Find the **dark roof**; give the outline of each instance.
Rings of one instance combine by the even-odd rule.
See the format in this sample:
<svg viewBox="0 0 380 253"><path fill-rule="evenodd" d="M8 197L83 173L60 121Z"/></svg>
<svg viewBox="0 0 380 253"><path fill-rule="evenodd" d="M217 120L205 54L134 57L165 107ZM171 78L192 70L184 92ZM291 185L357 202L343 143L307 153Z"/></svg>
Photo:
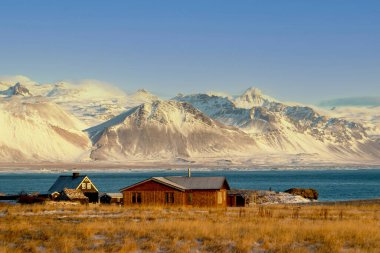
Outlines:
<svg viewBox="0 0 380 253"><path fill-rule="evenodd" d="M85 196L83 192L77 189L69 189L65 188L63 191L63 195L64 193L68 199L73 200L87 199L89 198Z"/></svg>
<svg viewBox="0 0 380 253"><path fill-rule="evenodd" d="M223 185L226 184L226 189L230 189L229 185L225 177L190 177L174 176L169 177L153 177L133 185L121 189L121 191L125 190L151 180L155 181L168 186L182 191L189 190L217 190L223 188Z"/></svg>
<svg viewBox="0 0 380 253"><path fill-rule="evenodd" d="M104 193L100 196L102 197L103 196L108 196L112 198L123 198L123 197L122 193Z"/></svg>
<svg viewBox="0 0 380 253"><path fill-rule="evenodd" d="M216 189L221 189L223 186L225 182L227 187L229 190L229 186L227 181L225 177L189 177L173 176L171 177L165 177L166 179L184 187L186 189L192 190L203 189L207 190Z"/></svg>
<svg viewBox="0 0 380 253"><path fill-rule="evenodd" d="M72 189L76 189L86 176L87 175L81 175L76 177L70 176L59 176L55 183L51 186L48 192L52 193L53 192L60 192L64 190L65 188Z"/></svg>

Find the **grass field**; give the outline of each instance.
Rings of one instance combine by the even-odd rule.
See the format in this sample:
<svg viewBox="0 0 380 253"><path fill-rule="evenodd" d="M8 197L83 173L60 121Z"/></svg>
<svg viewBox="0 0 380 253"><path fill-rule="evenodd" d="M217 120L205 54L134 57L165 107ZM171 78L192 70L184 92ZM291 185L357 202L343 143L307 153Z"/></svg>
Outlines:
<svg viewBox="0 0 380 253"><path fill-rule="evenodd" d="M266 206L249 208L207 209L179 208L129 208L113 206L56 204L30 205L12 205L0 204L0 252L346 252L380 252L380 205L346 206Z"/></svg>

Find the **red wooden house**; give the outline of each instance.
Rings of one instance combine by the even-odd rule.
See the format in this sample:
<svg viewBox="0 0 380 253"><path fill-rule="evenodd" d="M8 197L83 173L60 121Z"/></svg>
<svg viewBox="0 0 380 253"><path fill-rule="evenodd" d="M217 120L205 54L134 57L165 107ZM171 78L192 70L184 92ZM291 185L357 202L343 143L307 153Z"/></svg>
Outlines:
<svg viewBox="0 0 380 253"><path fill-rule="evenodd" d="M230 188L228 183L225 177L192 177L172 176L170 177L154 177L124 188L120 190L123 194L123 201L125 206L138 205L156 205L163 206L167 205L209 207L227 207L227 192Z"/></svg>

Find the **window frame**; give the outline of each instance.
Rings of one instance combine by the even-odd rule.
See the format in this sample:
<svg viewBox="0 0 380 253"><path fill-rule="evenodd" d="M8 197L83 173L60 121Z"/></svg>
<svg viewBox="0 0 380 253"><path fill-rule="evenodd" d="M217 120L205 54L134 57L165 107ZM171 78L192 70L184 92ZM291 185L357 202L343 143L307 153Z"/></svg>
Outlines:
<svg viewBox="0 0 380 253"><path fill-rule="evenodd" d="M174 192L165 192L165 204L174 204Z"/></svg>
<svg viewBox="0 0 380 253"><path fill-rule="evenodd" d="M190 192L188 194L188 204L191 205L193 204L193 194L194 193Z"/></svg>
<svg viewBox="0 0 380 253"><path fill-rule="evenodd" d="M132 196L131 200L132 204L141 204L142 202L142 196L141 192L132 192Z"/></svg>

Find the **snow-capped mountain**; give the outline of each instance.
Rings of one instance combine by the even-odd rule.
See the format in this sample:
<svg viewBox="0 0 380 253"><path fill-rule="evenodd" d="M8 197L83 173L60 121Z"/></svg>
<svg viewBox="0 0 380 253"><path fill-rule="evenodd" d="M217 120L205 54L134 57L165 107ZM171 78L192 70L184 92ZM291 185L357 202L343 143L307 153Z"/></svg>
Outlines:
<svg viewBox="0 0 380 253"><path fill-rule="evenodd" d="M57 160L62 161L75 161L85 159L90 148L91 144L87 135L80 130L84 128L84 124L55 104L47 101L41 97L31 97L13 96L9 98L0 98L0 120L1 124L0 133L0 161L53 161Z"/></svg>
<svg viewBox="0 0 380 253"><path fill-rule="evenodd" d="M175 97L174 100L191 103L195 107L209 116L227 125L235 126L250 134L262 148L272 152L276 151L316 153L326 156L337 156L341 157L353 155L373 157L380 154L373 145L375 144L368 138L366 130L361 124L338 118L330 117L322 115L311 107L303 106L288 105L262 95L257 89L250 89L242 95L236 98L213 96L202 94ZM242 98L247 102L242 104Z"/></svg>
<svg viewBox="0 0 380 253"><path fill-rule="evenodd" d="M0 161L49 160L74 161L90 159L95 160L113 160L178 159L186 158L197 159L208 158L232 161L240 160L257 163L258 159L269 163L281 157L281 163L303 164L309 161L352 162L375 161L380 162L380 144L378 123L380 119L377 107L366 107L362 109L343 107L324 109L309 106L285 103L265 95L257 88L247 89L242 95L233 97L223 93L179 95L169 101L163 100L143 89L131 94L127 94L119 89L97 81L84 81L79 83L61 82L50 84L40 84L22 76L15 76L5 80L0 78Z"/></svg>
<svg viewBox="0 0 380 253"><path fill-rule="evenodd" d="M74 115L85 123L87 127L93 126L111 118L121 113L126 110L146 102L149 102L160 98L143 89L139 90L135 93L129 95L125 92L111 85L94 80L86 80L78 83L66 82L60 82L52 84L40 84L22 76L17 76L4 81L0 81L0 97L8 97L14 95L42 96L57 104ZM15 84L11 82L16 80L19 81ZM15 87L17 90L15 94Z"/></svg>
<svg viewBox="0 0 380 253"><path fill-rule="evenodd" d="M134 159L156 159L182 157L202 157L215 156L219 157L235 155L247 154L254 151L259 151L253 139L243 132L235 128L225 126L214 120L208 117L188 103L172 101L156 101L149 103L145 103L126 112L104 123L86 130L92 140L94 147L90 158L97 160L103 160L112 159L116 160L129 158Z"/></svg>

